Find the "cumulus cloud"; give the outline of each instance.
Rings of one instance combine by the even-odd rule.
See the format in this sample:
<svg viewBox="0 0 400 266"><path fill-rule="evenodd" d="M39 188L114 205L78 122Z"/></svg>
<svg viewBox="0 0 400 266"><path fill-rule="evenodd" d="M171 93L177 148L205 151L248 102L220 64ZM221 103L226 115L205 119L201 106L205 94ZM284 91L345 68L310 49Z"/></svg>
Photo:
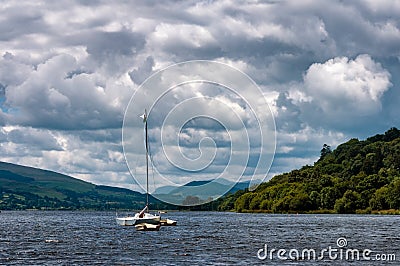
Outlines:
<svg viewBox="0 0 400 266"><path fill-rule="evenodd" d="M313 101L318 104L321 109L327 113L335 111L338 112L355 113L353 112L368 114L379 111L381 107L380 99L384 92L388 90L391 85L390 80L390 73L377 63L368 55L358 55L354 60L344 57L333 58L322 64L318 63L311 65L304 76L305 88L308 94L313 97Z"/></svg>
<svg viewBox="0 0 400 266"><path fill-rule="evenodd" d="M171 1L156 3L134 1L111 3L99 1L59 1L52 3L6 1L0 11L0 124L1 160L57 170L89 181L126 187L134 186L123 161L120 129L125 108L132 94L149 75L173 63L194 59L209 59L227 63L244 71L260 85L274 112L278 130L278 153L271 172L278 173L313 161L323 143L334 145L350 137L362 137L381 132L392 126L399 126L398 106L399 96L400 38L399 4L395 1L300 1L277 2L231 1ZM181 141L190 156L196 156L194 143L207 133L215 134L216 143L226 148L228 141L215 123L197 120L189 122L182 132ZM237 115L251 127L254 122L243 103L230 94L211 89L199 92L214 100L199 103L198 110L210 108L209 103L218 101L236 111ZM163 112L189 97L200 96L195 88L186 88L169 93L156 107L153 122L163 121ZM223 151L217 159L222 165L226 160ZM158 91L149 89L143 97L152 96ZM164 78L178 81L180 77L173 76ZM208 174L218 171L218 163ZM249 131L255 139L258 132ZM225 77L232 80L236 77Z"/></svg>
<svg viewBox="0 0 400 266"><path fill-rule="evenodd" d="M70 76L70 72L75 70L80 67L74 57L65 54L61 54L53 57L39 65L26 74L25 79L21 84L15 85L8 83L6 90L6 103L13 111L8 114L9 119L9 123L13 123L37 127L65 129L102 128L107 127L120 127L122 120L122 113L123 109L122 102L126 102L126 99L120 99L120 96L114 94L103 84L103 80L95 74L82 73L78 75Z"/></svg>
<svg viewBox="0 0 400 266"><path fill-rule="evenodd" d="M296 149L281 137L289 133L300 136L308 128L307 134L313 135L312 129L322 132L346 132L350 135L354 132L363 132L363 136L378 132L366 133L370 127L371 119L378 121L386 109L383 102L385 93L389 92L392 86L391 75L387 69L383 68L381 64L375 61L369 55L363 54L354 58L336 57L321 63L314 63L305 71L302 82L290 83L285 92L281 92L275 99L273 103L275 111L276 121L279 130L278 139L282 146L281 152L285 157L287 153L296 154ZM335 142L331 135L326 135L326 140L318 144L321 145L326 142ZM315 155L318 150L317 145L312 145ZM305 146L301 149L305 153Z"/></svg>

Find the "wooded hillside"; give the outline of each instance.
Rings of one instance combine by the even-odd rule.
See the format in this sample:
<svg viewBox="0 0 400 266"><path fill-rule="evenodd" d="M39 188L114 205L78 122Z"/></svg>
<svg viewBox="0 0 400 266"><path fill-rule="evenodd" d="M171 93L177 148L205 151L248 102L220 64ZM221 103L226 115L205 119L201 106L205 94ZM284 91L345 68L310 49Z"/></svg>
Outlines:
<svg viewBox="0 0 400 266"><path fill-rule="evenodd" d="M392 128L384 134L378 134L363 141L352 139L338 146L335 150L331 151L329 145L324 145L321 151L321 158L312 166L305 166L300 169L276 176L268 182L261 184L254 192L240 191L225 197L219 205L219 210L234 210L238 212L261 212L284 213L289 212L370 213L374 211L391 209L395 212L400 209L400 130Z"/></svg>

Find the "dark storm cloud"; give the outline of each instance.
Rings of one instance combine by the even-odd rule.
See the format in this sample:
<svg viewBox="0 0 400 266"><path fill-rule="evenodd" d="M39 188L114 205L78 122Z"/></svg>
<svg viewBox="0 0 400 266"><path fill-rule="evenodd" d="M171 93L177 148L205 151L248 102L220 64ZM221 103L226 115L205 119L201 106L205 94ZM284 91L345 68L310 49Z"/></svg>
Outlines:
<svg viewBox="0 0 400 266"><path fill-rule="evenodd" d="M82 142L94 142L111 144L115 144L120 145L121 139L120 141L121 135L121 129L119 128L111 129L113 128L106 128L108 129L96 130L88 130L76 131L75 133Z"/></svg>
<svg viewBox="0 0 400 266"><path fill-rule="evenodd" d="M58 144L55 138L49 131L45 132L41 132L37 130L29 129L31 130L21 129L13 129L7 134L9 141L18 144L29 145L30 147L35 146L43 150L56 150L61 151L62 147Z"/></svg>
<svg viewBox="0 0 400 266"><path fill-rule="evenodd" d="M130 73L129 71L129 75L132 81L139 85L143 82L150 76L153 71L154 63L154 59L150 56L146 58L146 59L138 68L133 70Z"/></svg>
<svg viewBox="0 0 400 266"><path fill-rule="evenodd" d="M25 12L21 12L21 9L16 6L12 6L3 9L0 12L1 16L0 21L0 40L5 41L11 41L14 39L21 38L21 36L42 32L46 32L49 26L43 21L43 13L33 7L29 7Z"/></svg>
<svg viewBox="0 0 400 266"><path fill-rule="evenodd" d="M0 99L4 100L6 86L4 86L4 85L0 83Z"/></svg>
<svg viewBox="0 0 400 266"><path fill-rule="evenodd" d="M279 94L279 95L276 101L276 105L279 109L278 110L278 114L275 121L277 125L278 130L288 132L293 132L297 131L301 129L301 122L300 117L301 111L299 107L293 104L292 100L288 98L288 94L283 92Z"/></svg>
<svg viewBox="0 0 400 266"><path fill-rule="evenodd" d="M91 32L76 36L70 38L75 40L76 43L85 45L88 53L96 60L103 60L107 57L111 55L115 54L123 56L131 56L136 53L142 50L145 44L144 36L139 34L127 31L121 31L117 32Z"/></svg>

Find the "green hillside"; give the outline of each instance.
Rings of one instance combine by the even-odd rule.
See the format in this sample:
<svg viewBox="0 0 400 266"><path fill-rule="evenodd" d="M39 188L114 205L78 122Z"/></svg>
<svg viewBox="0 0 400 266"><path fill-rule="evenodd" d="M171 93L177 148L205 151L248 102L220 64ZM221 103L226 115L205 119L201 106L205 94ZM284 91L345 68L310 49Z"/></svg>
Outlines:
<svg viewBox="0 0 400 266"><path fill-rule="evenodd" d="M352 139L340 145L333 152L326 143L321 151L321 158L312 166L305 166L300 169L276 176L268 182L261 184L254 192L240 191L225 197L219 205L219 210L234 210L238 212L268 212L277 213L300 212L305 213L309 212L322 213L374 213L379 212L400 213L400 130L393 128L384 133L374 136L362 141Z"/></svg>
<svg viewBox="0 0 400 266"><path fill-rule="evenodd" d="M0 209L6 209L10 210L19 209L95 209L99 210L114 209L141 209L145 203L145 195L127 189L104 186L99 186L68 176L54 172L35 168L0 162ZM165 208L169 207L161 203L152 199L154 208Z"/></svg>

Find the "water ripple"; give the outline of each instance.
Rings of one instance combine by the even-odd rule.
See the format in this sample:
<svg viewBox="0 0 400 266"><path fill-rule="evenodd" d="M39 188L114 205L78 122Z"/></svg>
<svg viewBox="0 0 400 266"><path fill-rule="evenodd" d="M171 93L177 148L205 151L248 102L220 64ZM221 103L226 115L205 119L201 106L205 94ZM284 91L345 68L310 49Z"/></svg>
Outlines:
<svg viewBox="0 0 400 266"><path fill-rule="evenodd" d="M283 260L262 261L257 258L257 251L267 243L270 248L301 249L305 248L322 249L329 246L336 247L336 238L346 237L350 248L370 249L376 252L395 253L398 260L394 262L388 262L384 265L397 265L400 258L400 216L320 215L285 215L200 212L169 212L168 217L178 221L178 227L162 227L159 232L136 232L134 228L116 226L113 213L109 212L25 211L3 211L0 215L0 264L15 265L177 265L283 265ZM286 260L284 265L343 265L347 264L362 265L377 265L377 264L355 261L344 263L340 261L326 261Z"/></svg>

